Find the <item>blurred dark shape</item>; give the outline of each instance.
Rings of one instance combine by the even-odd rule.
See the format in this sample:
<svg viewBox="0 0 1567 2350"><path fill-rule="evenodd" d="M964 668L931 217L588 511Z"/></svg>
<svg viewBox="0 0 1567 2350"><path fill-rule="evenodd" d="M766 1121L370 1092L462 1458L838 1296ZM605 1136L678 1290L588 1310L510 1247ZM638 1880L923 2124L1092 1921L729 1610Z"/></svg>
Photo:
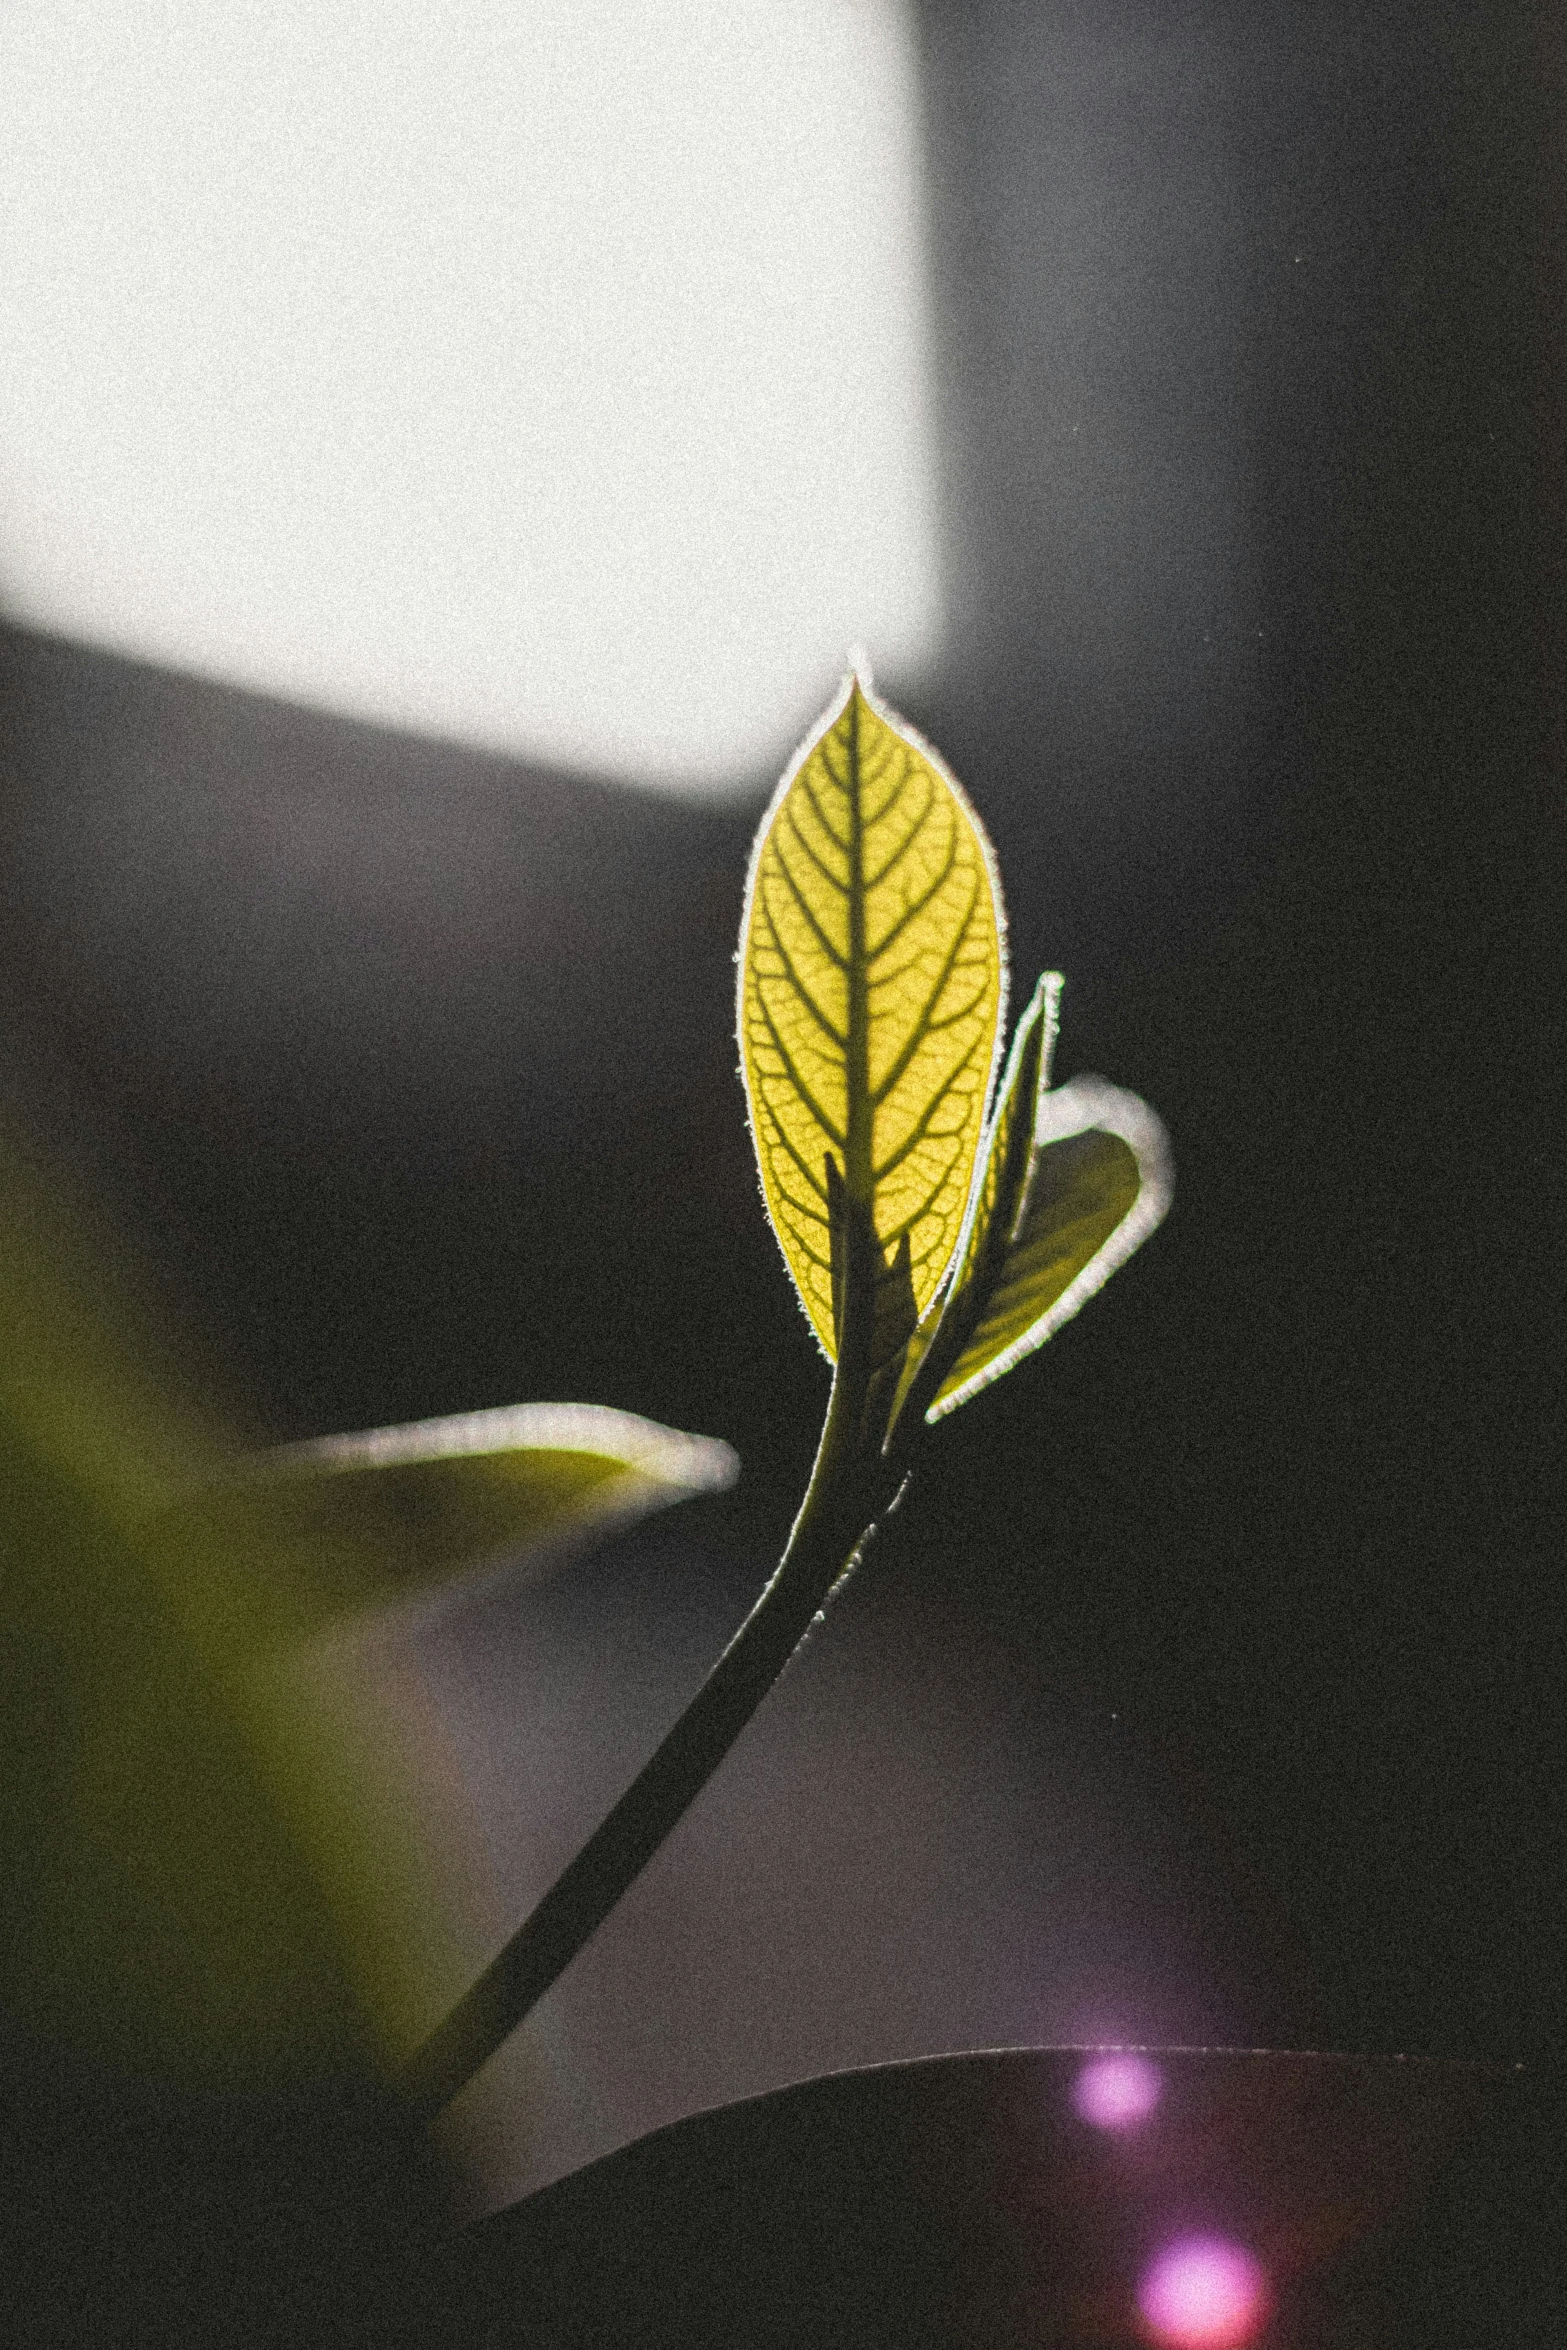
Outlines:
<svg viewBox="0 0 1567 2350"><path fill-rule="evenodd" d="M6 2065L0 2088L0 2331L17 2350L328 2350L456 2350L446 2180L426 2138L389 2097L361 2077L321 2078L288 2094L195 2092L70 2064L56 2053L26 2066Z"/></svg>
<svg viewBox="0 0 1567 2350"><path fill-rule="evenodd" d="M0 1590L0 1879L0 2339L20 2350L73 2350L79 2343L303 2346L430 2342L443 2302L436 2281L450 2227L451 2186L432 2148L379 2083L375 2041L342 1923L310 1863L282 1743L265 1739L244 1677L275 1625L264 1552L243 1547L234 1520L216 1522L205 1548L169 1550L156 1503L208 1456L216 1418L208 1396L195 1408L102 1232L68 1211L69 1184L0 1132ZM395 1947L400 1925L390 1896L381 1932Z"/></svg>
<svg viewBox="0 0 1567 2350"><path fill-rule="evenodd" d="M1071 2108L1083 2051L1039 2050L948 2058L834 2076L674 2125L470 2230L464 2252L472 2299L468 2338L488 2350L620 2350L706 2350L1131 2350L1148 2340L1136 2300L1151 2263L1183 2240L1217 2238L1257 2264L1275 2311L1263 2339L1325 2350L1471 2350L1548 2339L1563 2310L1561 2239L1547 2176L1537 2167L1542 2125L1561 2123L1561 2084L1526 2083L1498 2068L1333 2056L1178 2050L1156 2052L1168 2082L1157 2122L1131 2142L1092 2129Z"/></svg>
<svg viewBox="0 0 1567 2350"><path fill-rule="evenodd" d="M1138 1263L991 1410L986 1471L1048 1445L1036 1492L991 1505L995 1598L1026 1638L1062 1643L1171 1751L1185 1751L1306 1940L1321 2003L1294 2028L1344 2045L1511 2051L1559 2043L1561 1879L1551 1855L1562 1606L1561 1374L1564 956L1560 238L1562 38L1531 5L1151 5L1141 0L1036 6L923 0L957 642L950 677L922 714L980 799L1008 886L1016 967L1066 969L1061 1075L1085 1063L1144 1093L1170 1125L1179 1180L1175 1214ZM952 1451L966 1518L986 1511L977 1434ZM1068 1580L1027 1573L1043 1546Z"/></svg>

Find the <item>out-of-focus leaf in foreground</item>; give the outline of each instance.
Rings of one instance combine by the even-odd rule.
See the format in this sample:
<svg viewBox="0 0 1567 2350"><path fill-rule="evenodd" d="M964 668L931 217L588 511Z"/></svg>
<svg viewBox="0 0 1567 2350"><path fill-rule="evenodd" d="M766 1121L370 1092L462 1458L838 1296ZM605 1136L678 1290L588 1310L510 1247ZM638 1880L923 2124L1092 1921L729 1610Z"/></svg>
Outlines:
<svg viewBox="0 0 1567 2350"><path fill-rule="evenodd" d="M597 1529L732 1477L728 1448L593 1407L527 1406L279 1450L242 1464L231 1431L157 1339L159 1318L117 1247L20 1137L0 1135L0 1813L0 2004L13 2034L153 2079L259 2079L368 2062L367 2020L385 2049L412 2041L471 1961L452 1913L461 1889L433 1879L426 1768L440 1741L416 1688L331 1629L344 1610L495 1558Z"/></svg>
<svg viewBox="0 0 1567 2350"><path fill-rule="evenodd" d="M718 1440L689 1435L608 1406L530 1402L276 1448L245 1464L224 1492L208 1495L209 1507L241 1488L264 1511L276 1550L291 1557L300 1604L325 1612L400 1596L492 1562L524 1560L598 1534L673 1501L728 1487L738 1470L733 1450Z"/></svg>
<svg viewBox="0 0 1567 2350"><path fill-rule="evenodd" d="M730 1485L738 1468L729 1446L602 1406L536 1403L328 1437L252 1455L185 1487L159 1521L166 1554L208 1573L210 1560L244 1561L251 1585L267 1590L274 1629L251 1658L246 1695L261 1706L265 1741L284 1755L297 1833L330 1897L363 1996L387 2045L404 2053L427 2027L433 2010L475 1972L488 1936L485 1851L396 1620L399 1601L488 1568L524 1569L673 1502Z"/></svg>
<svg viewBox="0 0 1567 2350"><path fill-rule="evenodd" d="M1052 1091L1042 1068L1032 1142L1016 1210L973 1329L929 1409L932 1420L953 1409L1006 1372L1070 1319L1161 1221L1172 1195L1169 1156L1162 1124L1140 1097L1086 1075Z"/></svg>
<svg viewBox="0 0 1567 2350"><path fill-rule="evenodd" d="M784 777L753 849L740 949L738 1034L763 1191L787 1263L819 1340L832 1360L840 1348L841 1282L834 1283L835 1236L869 1223L880 1260L875 1352L890 1360L941 1286L963 1223L1000 1033L1004 988L1000 895L989 844L965 796L932 751L853 677Z"/></svg>
<svg viewBox="0 0 1567 2350"><path fill-rule="evenodd" d="M156 1317L137 1296L120 1255L19 1137L0 1136L0 1737L0 1857L7 1893L0 1911L0 1998L14 2043L60 2049L93 2066L155 2080L260 2080L363 2062L363 2018L329 1907L301 1850L275 1773L259 1760L241 1679L244 1656L274 1616L269 1596L223 1558L174 1563L155 1537L160 1503L220 1454L225 1435L155 1351Z"/></svg>

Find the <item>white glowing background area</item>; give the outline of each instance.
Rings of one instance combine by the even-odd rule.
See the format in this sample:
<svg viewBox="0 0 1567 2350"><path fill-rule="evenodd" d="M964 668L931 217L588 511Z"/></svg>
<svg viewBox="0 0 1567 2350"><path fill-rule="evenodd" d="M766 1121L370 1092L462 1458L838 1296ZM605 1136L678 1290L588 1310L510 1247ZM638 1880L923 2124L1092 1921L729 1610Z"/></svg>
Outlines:
<svg viewBox="0 0 1567 2350"><path fill-rule="evenodd" d="M29 624L338 711L677 788L746 783L806 725L856 643L893 679L916 673L935 653L938 627L913 39L901 0L143 0L12 0L0 18L6 125L0 161L0 605Z"/></svg>

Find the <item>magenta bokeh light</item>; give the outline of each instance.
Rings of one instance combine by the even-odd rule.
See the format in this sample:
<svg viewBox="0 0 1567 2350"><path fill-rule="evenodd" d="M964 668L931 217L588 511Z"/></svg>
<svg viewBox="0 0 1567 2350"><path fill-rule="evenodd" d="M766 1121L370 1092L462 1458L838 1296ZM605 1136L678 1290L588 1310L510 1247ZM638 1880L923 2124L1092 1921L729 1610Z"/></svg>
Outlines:
<svg viewBox="0 0 1567 2350"><path fill-rule="evenodd" d="M1111 2051L1091 2058L1077 2075L1072 2092L1073 2106L1080 2118L1104 2130L1123 2131L1136 2127L1153 2112L1163 2092L1163 2075L1153 2060L1136 2051Z"/></svg>
<svg viewBox="0 0 1567 2350"><path fill-rule="evenodd" d="M1219 2236L1195 2236L1178 2239L1159 2253L1143 2276L1138 2298L1140 2310L1154 2341L1173 2350L1238 2350L1254 2341L1267 2315L1269 2298L1266 2274L1257 2258L1243 2247Z"/></svg>

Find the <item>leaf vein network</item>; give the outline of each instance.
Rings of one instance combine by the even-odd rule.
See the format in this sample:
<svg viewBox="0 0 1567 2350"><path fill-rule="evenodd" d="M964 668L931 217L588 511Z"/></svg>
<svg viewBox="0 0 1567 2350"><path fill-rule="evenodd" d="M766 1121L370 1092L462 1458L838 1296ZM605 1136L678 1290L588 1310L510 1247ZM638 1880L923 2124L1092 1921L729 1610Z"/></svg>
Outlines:
<svg viewBox="0 0 1567 2350"><path fill-rule="evenodd" d="M883 886L918 843L935 805L934 786L929 786L925 803L913 819L896 847L879 870L867 878L864 885L867 893Z"/></svg>
<svg viewBox="0 0 1567 2350"><path fill-rule="evenodd" d="M866 784L873 786L879 781L880 769L868 776L862 772L862 835L867 838L882 825L899 805L916 770L911 759L905 754L900 763L898 771L880 804L873 811L865 808ZM935 797L935 780L926 773L927 796L924 807L915 821L916 829L932 805Z"/></svg>
<svg viewBox="0 0 1567 2350"><path fill-rule="evenodd" d="M805 835L792 810L785 809L791 833L798 844L828 885L839 898L848 898L849 886L846 878L835 874ZM798 887L783 855L781 845L775 844L773 853L778 863L785 871L798 895ZM824 945L841 967L845 967L844 958L824 939Z"/></svg>
<svg viewBox="0 0 1567 2350"><path fill-rule="evenodd" d="M813 1245L796 1217L789 1217L788 1221L791 1238L802 1257L810 1264L830 1277L832 1271L830 1257L823 1256ZM780 1193L780 1199L787 1196ZM816 1224L820 1219L813 1219Z"/></svg>
<svg viewBox="0 0 1567 2350"><path fill-rule="evenodd" d="M845 1149L845 1137L823 1110L802 1078L792 1053L784 1041L763 994L758 990L756 998L757 1006L766 1025L774 1049L783 1064L783 1074L793 1086L812 1117L821 1129L840 1150Z"/></svg>
<svg viewBox="0 0 1567 2350"><path fill-rule="evenodd" d="M919 968L928 950L920 950L899 965L891 972L870 977L867 982L868 991L874 992L897 986L910 974ZM876 1023L895 1018L895 1008L872 1013L872 1018Z"/></svg>
<svg viewBox="0 0 1567 2350"><path fill-rule="evenodd" d="M868 949L867 964L874 964L887 949L932 902L950 879L958 861L958 845L955 833L949 839L945 862L935 880L901 912L876 944ZM973 898L964 916L965 926L972 911Z"/></svg>
<svg viewBox="0 0 1567 2350"><path fill-rule="evenodd" d="M825 739L817 752L822 768L847 804L852 800L851 788L846 775L841 774L833 764ZM802 784L818 818L845 855L849 855L849 843L838 838L822 812L808 777L808 770L803 766L797 779Z"/></svg>
<svg viewBox="0 0 1567 2350"><path fill-rule="evenodd" d="M763 910L771 939L772 949L783 967L783 974L810 1015L838 1049L846 1049L847 1039L820 1007L801 977L793 958L780 933L770 908L764 904Z"/></svg>
<svg viewBox="0 0 1567 2350"><path fill-rule="evenodd" d="M971 1017L980 1007L988 993L988 970L982 978L979 989L960 1007L939 1017L931 1016L925 1023L924 1034L928 1036L940 1033Z"/></svg>
<svg viewBox="0 0 1567 2350"><path fill-rule="evenodd" d="M782 1181L775 1178L779 1200L794 1212L795 1216L803 1219L813 1226L829 1229L827 1216L809 1200L803 1200L795 1196ZM803 1166L804 1162L797 1160L796 1164Z"/></svg>
<svg viewBox="0 0 1567 2350"><path fill-rule="evenodd" d="M802 1154L780 1122L777 1112L770 1102L765 1105L773 1128L773 1143L782 1148L811 1189L817 1192L825 1206L826 1190L814 1173L809 1162ZM784 1191L774 1168L773 1181L777 1183L782 1197ZM800 1212L815 1214L806 1204ZM816 1221L826 1221L821 1216Z"/></svg>
<svg viewBox="0 0 1567 2350"><path fill-rule="evenodd" d="M874 1167L874 1178L878 1183L895 1171L923 1141L951 1139L931 1133L932 1122L937 1112L956 1095L960 1099L971 1102L973 1095L972 1085L966 1092L958 1082L970 1055L965 1048L919 1116L910 1132L885 1161Z"/></svg>
<svg viewBox="0 0 1567 2350"><path fill-rule="evenodd" d="M930 1032L934 1010L950 980L960 952L968 937L970 923L978 893L977 877L962 922L942 963L938 977L928 994L905 1044L879 1085L871 1091L873 1105L879 1107L905 1075L920 1046Z"/></svg>

